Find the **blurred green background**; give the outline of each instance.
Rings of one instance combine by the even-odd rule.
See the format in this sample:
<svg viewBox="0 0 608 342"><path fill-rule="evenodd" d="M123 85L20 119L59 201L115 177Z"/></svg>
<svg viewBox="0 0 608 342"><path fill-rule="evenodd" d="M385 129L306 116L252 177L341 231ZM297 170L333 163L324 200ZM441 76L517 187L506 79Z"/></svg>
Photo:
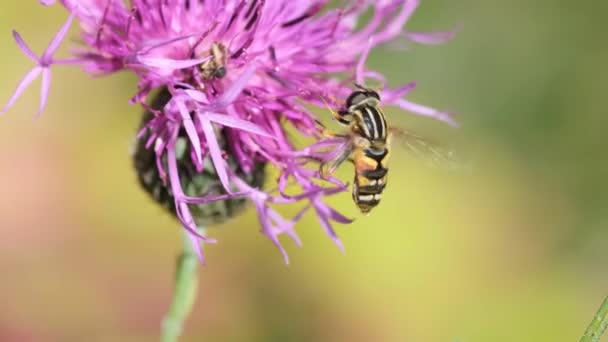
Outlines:
<svg viewBox="0 0 608 342"><path fill-rule="evenodd" d="M356 221L352 225L336 227L347 249L342 256L310 215L298 227L305 246L300 250L285 240L292 262L287 268L274 247L260 235L254 210L210 233L220 244L205 247L209 264L200 270L201 292L182 341L577 341L608 290L608 212L608 160L604 157L607 83L606 3L548 0L526 1L425 0L407 27L419 31L448 29L463 23L463 29L452 43L436 47L409 45L407 51L377 50L368 65L390 75L393 86L417 79L419 85L409 99L458 112L462 127L456 131L439 123L388 108L390 120L456 146L475 163L470 175L429 169L396 150L383 203L368 217L361 217L346 192L330 200ZM38 80L11 111L0 118L0 277L0 341L155 341L161 319L169 303L176 255L181 241L178 225L138 188L128 151L142 113L126 102L134 92L134 77L124 74L93 80L78 69L56 66L48 108L39 121L33 121L38 102ZM35 6L33 1L0 4L0 103L5 103L21 77L32 65L11 40L11 29L18 29L34 50L40 53L67 16L64 8ZM353 170L346 165L338 175L350 180Z"/></svg>

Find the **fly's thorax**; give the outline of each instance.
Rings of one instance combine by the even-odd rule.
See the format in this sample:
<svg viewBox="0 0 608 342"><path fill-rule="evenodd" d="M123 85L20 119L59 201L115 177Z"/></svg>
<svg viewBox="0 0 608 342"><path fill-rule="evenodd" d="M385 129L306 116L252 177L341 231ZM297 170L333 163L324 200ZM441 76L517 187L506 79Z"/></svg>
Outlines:
<svg viewBox="0 0 608 342"><path fill-rule="evenodd" d="M370 106L360 106L353 112L355 127L359 134L369 140L373 143L378 142L382 143L387 141L388 133L388 126L384 114L378 107Z"/></svg>

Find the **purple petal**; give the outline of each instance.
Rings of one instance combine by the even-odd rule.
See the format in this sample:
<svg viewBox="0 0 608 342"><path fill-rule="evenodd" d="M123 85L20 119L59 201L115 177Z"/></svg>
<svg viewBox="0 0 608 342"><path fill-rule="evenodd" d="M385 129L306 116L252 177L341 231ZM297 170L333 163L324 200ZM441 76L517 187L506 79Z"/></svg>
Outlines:
<svg viewBox="0 0 608 342"><path fill-rule="evenodd" d="M33 52L25 42L17 31L13 30L13 37L17 44L24 54L38 64L39 60L35 53Z"/></svg>
<svg viewBox="0 0 608 342"><path fill-rule="evenodd" d="M265 130L259 126L255 124L240 118L223 114L209 112L205 112L201 114L208 118L211 121L225 126L234 128L269 138L278 139L277 137L272 135Z"/></svg>
<svg viewBox="0 0 608 342"><path fill-rule="evenodd" d="M189 204L202 204L212 202L225 200L240 197L245 197L251 194L248 190L243 192L239 192L231 194L215 195L206 195L203 197L193 197L185 195L179 196L179 200Z"/></svg>
<svg viewBox="0 0 608 342"><path fill-rule="evenodd" d="M192 119L188 110L185 105L181 100L178 99L175 101L181 116L182 120L182 124L185 129L188 136L191 142L191 145L194 149L196 157L197 162L202 166L202 153L200 140Z"/></svg>
<svg viewBox="0 0 608 342"><path fill-rule="evenodd" d="M287 220L283 218L280 214L270 208L267 212L268 216L277 224L277 235L282 234L287 234L298 247L301 247L301 241L299 237L293 228L297 220Z"/></svg>
<svg viewBox="0 0 608 342"><path fill-rule="evenodd" d="M222 152L220 148L212 125L210 121L202 114L200 117L204 134L214 166L219 178L227 193L232 194L230 187L228 175L225 166L224 160L222 156Z"/></svg>
<svg viewBox="0 0 608 342"><path fill-rule="evenodd" d="M202 249L200 245L199 240L195 235L189 234L188 236L191 243L202 265L206 265L206 260L202 251Z"/></svg>
<svg viewBox="0 0 608 342"><path fill-rule="evenodd" d="M402 98L404 96L415 88L417 84L415 81L413 81L401 87L394 89L385 89L382 93L382 99L388 103L393 102L394 100Z"/></svg>
<svg viewBox="0 0 608 342"><path fill-rule="evenodd" d="M294 243L297 247L302 247L302 243L301 239L293 228L295 224L295 222L289 222L290 226L286 228L283 229L282 233L287 235Z"/></svg>
<svg viewBox="0 0 608 342"><path fill-rule="evenodd" d="M372 47L374 42L374 40L373 36L368 39L368 41L367 45L365 49L362 53L357 64L356 71L356 82L363 85L365 83L364 76L365 63Z"/></svg>
<svg viewBox="0 0 608 342"><path fill-rule="evenodd" d="M329 214L329 218L336 222L344 224L348 224L352 223L355 219L348 218L343 215L334 209L330 207L328 207Z"/></svg>
<svg viewBox="0 0 608 342"><path fill-rule="evenodd" d="M31 70L23 77L12 96L6 105L0 110L0 114L5 113L9 108L13 106L13 105L23 92L29 85L41 72L42 68L37 66Z"/></svg>
<svg viewBox="0 0 608 342"><path fill-rule="evenodd" d="M197 238L197 239L206 243L214 243L218 242L215 239L209 238L203 235L199 232L194 220L186 203L180 202L176 202L176 212L181 222L183 227L193 236Z"/></svg>
<svg viewBox="0 0 608 342"><path fill-rule="evenodd" d="M268 233L267 235L271 240L274 245L278 248L283 258L286 265L289 265L290 262L289 257L286 251L279 241L277 236L272 233Z"/></svg>
<svg viewBox="0 0 608 342"><path fill-rule="evenodd" d="M198 240L205 240L205 238L199 233L192 217L186 204L184 203L176 203L176 212L184 228L188 233L189 238L193 245L198 257L202 264L205 264L205 258Z"/></svg>
<svg viewBox="0 0 608 342"><path fill-rule="evenodd" d="M222 108L234 102L235 99L239 96L242 91L247 85L249 81L256 71L258 67L254 64L250 64L247 68L231 85L221 96L218 101L206 107L205 106L205 110L212 111Z"/></svg>
<svg viewBox="0 0 608 342"><path fill-rule="evenodd" d="M188 89L184 90L184 91L189 97L198 102L207 103L208 101L207 95L202 92L197 90Z"/></svg>
<svg viewBox="0 0 608 342"><path fill-rule="evenodd" d="M339 250L343 253L345 253L345 249L341 241L332 227L328 219L323 214L319 214L318 217L321 224L326 234L335 243Z"/></svg>
<svg viewBox="0 0 608 342"><path fill-rule="evenodd" d="M418 6L420 2L419 0L405 0L401 11L396 19L390 22L387 26L382 32L378 34L377 42L380 43L394 38L399 34L402 29L404 24L407 22Z"/></svg>
<svg viewBox="0 0 608 342"><path fill-rule="evenodd" d="M299 201L304 199L313 197L317 197L322 194L322 195L327 196L347 190L347 188L341 184L337 184L337 187L327 188L318 187L311 190L308 190L296 195L289 195L283 192L281 192L282 197L275 197L271 199L271 203L291 203L295 201Z"/></svg>
<svg viewBox="0 0 608 342"><path fill-rule="evenodd" d="M440 111L436 109L418 104L403 99L399 99L393 103L403 109L419 115L426 116L445 122L452 126L456 127L460 126L453 118L451 113L447 112Z"/></svg>
<svg viewBox="0 0 608 342"><path fill-rule="evenodd" d="M50 64L53 55L61 43L68 31L76 14L76 11L73 11L70 15L65 23L58 32L44 52L40 60L42 64Z"/></svg>
<svg viewBox="0 0 608 342"><path fill-rule="evenodd" d="M286 196L286 188L288 184L289 178L289 174L285 172L283 172L279 177L277 186L279 193L280 193L284 196Z"/></svg>
<svg viewBox="0 0 608 342"><path fill-rule="evenodd" d="M207 243L215 243L215 239L210 239L200 234L197 229L195 222L191 215L187 204L178 200L179 197L183 196L183 191L181 187L177 165L177 162L175 154L175 140L178 132L177 129L172 138L172 148L167 148L167 160L170 176L172 190L175 196L176 213L183 227L189 232L190 236ZM205 262L197 240L195 249L196 249L200 259Z"/></svg>
<svg viewBox="0 0 608 342"><path fill-rule="evenodd" d="M84 58L66 58L64 59L54 59L53 61L53 65L69 65L84 64L88 62L88 60Z"/></svg>
<svg viewBox="0 0 608 342"><path fill-rule="evenodd" d="M37 120L40 116L46 105L50 89L51 81L51 72L50 68L43 68L42 73L41 97L40 102L39 109L36 115Z"/></svg>
<svg viewBox="0 0 608 342"><path fill-rule="evenodd" d="M371 78L379 81L380 83L385 84L387 83L386 77L380 73L379 72L371 71L367 70L369 71L365 71L363 75L364 78Z"/></svg>
<svg viewBox="0 0 608 342"><path fill-rule="evenodd" d="M317 212L317 216L322 226L326 233L335 243L342 253L344 253L344 247L342 243L334 230L329 222L329 218L336 218L336 221L340 222L341 220L352 221L337 213L326 204L322 202L319 196L315 198L311 199L311 202Z"/></svg>
<svg viewBox="0 0 608 342"><path fill-rule="evenodd" d="M429 45L437 45L445 43L453 39L458 32L462 29L462 25L461 25L450 31L440 32L404 32L403 34L407 39L417 43Z"/></svg>
<svg viewBox="0 0 608 342"><path fill-rule="evenodd" d="M198 231L194 223L194 221L185 203L179 203L177 211L179 217L181 211L183 214L184 221L182 221L184 228L188 231L190 240L194 249L195 250L200 261L204 265L205 263L205 258L202 249L200 245L200 241L207 243L214 243L218 242L214 239L211 239L204 236Z"/></svg>
<svg viewBox="0 0 608 342"><path fill-rule="evenodd" d="M321 226L343 252L344 248L332 226L353 221L323 202L327 196L345 191L347 186L336 178L322 179L317 165L333 157L349 140L324 138L314 113L309 110L309 105L320 106L320 95L334 102L350 93L350 83L378 82L387 85L390 78L368 68L369 56L380 43L398 39L403 45L442 43L452 38L455 32L407 32L405 26L421 0L355 0L340 2L339 9L321 12L329 0L297 1L290 0L256 1L191 1L184 7L184 0L137 0L129 2L117 0L37 0L44 5L61 2L71 13L39 58L16 31L13 38L23 53L38 64L24 76L3 111L11 107L35 78L42 72L41 98L37 118L46 106L51 83L51 65L83 65L86 72L98 75L124 70L134 73L138 80L136 94L132 99L155 116L140 131L140 137L155 154L159 179L171 190L175 203L175 212L200 258L204 262L202 243L213 242L198 230L190 208L194 205L244 196L255 203L262 231L279 249L286 263L290 260L280 241L282 234L288 235L298 246L302 244L294 228L310 208L314 208ZM181 131L191 146L188 159L197 169L210 162L229 194L218 195L186 196L181 184L183 176L177 168L175 144ZM249 173L258 161L277 167L279 177L272 190L262 191L247 184L228 167L223 145L216 140L223 129L228 133L227 138L239 168ZM404 100L414 83L381 92L383 103L455 124L449 114ZM200 64L211 58L210 42L226 43L228 77L213 79L203 77ZM55 58L74 21L74 15L78 18L83 46L66 59ZM167 88L173 97L159 112L145 107L150 92ZM306 206L293 217L284 217L273 207L289 203L301 203ZM312 139L312 145L301 150L300 137Z"/></svg>
<svg viewBox="0 0 608 342"><path fill-rule="evenodd" d="M270 239L273 244L278 248L280 252L283 257L285 264L289 265L289 257L286 251L278 239L278 235L269 219L268 208L261 199L254 199L259 221L262 227L261 231L266 237Z"/></svg>
<svg viewBox="0 0 608 342"><path fill-rule="evenodd" d="M156 68L164 68L172 70L185 69L193 66L198 65L206 61L212 57L207 57L199 59L192 59L178 60L167 58L148 57L142 56L138 56L134 59L139 63L147 67Z"/></svg>
<svg viewBox="0 0 608 342"><path fill-rule="evenodd" d="M185 35L176 37L170 39L162 40L153 40L145 45L140 49L136 52L140 55L143 55L148 53L156 49L167 46L171 44L176 42L185 40L193 37L197 35L195 34L187 34L189 35Z"/></svg>
<svg viewBox="0 0 608 342"><path fill-rule="evenodd" d="M293 221L295 222L299 222L303 216L311 207L311 206L312 205L308 204L298 212L294 217Z"/></svg>

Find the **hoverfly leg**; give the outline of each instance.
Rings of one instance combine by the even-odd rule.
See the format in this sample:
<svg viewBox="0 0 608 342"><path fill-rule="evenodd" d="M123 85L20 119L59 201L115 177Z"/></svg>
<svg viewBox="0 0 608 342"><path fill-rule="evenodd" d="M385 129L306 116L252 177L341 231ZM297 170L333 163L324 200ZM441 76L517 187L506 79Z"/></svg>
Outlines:
<svg viewBox="0 0 608 342"><path fill-rule="evenodd" d="M329 179L332 175L332 174L328 169L328 164L326 163L322 163L319 165L319 169L318 171L321 178L325 180Z"/></svg>
<svg viewBox="0 0 608 342"><path fill-rule="evenodd" d="M331 107L323 96L320 97L330 112L332 116L333 119L338 121L341 124L346 126L350 125L350 124L352 120L352 115L349 111L341 109L337 111L336 111Z"/></svg>

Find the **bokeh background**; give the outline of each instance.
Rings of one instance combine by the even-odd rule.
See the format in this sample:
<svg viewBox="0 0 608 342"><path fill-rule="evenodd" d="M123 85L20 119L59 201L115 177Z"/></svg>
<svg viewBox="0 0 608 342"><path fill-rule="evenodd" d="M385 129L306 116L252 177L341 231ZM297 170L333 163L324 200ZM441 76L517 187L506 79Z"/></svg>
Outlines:
<svg viewBox="0 0 608 342"><path fill-rule="evenodd" d="M207 247L208 265L200 269L201 292L183 341L577 341L608 290L608 193L606 148L608 51L605 34L607 3L548 0L478 1L424 0L408 27L413 30L446 30L462 24L464 28L452 43L436 47L409 45L406 50L378 50L370 57L370 66L388 74L394 85L417 79L419 86L410 99L459 112L460 130L387 108L390 120L455 146L474 163L470 173L453 173L428 168L396 150L384 202L368 217L361 217L346 193L331 200L357 221L337 228L347 250L342 256L309 215L298 227L305 246L300 250L286 240L292 263L286 267L275 248L259 234L253 210L210 233L221 243ZM0 121L0 341L156 341L160 320L170 301L175 261L181 242L178 224L138 188L128 151L142 113L126 101L134 92L134 78L124 74L93 80L76 68L56 66L49 104L40 120L33 121L38 102L38 81ZM41 51L67 16L61 7L44 8L31 1L3 1L0 6L0 103L5 103L21 77L32 66L12 41L10 30L16 27L36 51ZM353 171L346 165L338 174L350 180Z"/></svg>

